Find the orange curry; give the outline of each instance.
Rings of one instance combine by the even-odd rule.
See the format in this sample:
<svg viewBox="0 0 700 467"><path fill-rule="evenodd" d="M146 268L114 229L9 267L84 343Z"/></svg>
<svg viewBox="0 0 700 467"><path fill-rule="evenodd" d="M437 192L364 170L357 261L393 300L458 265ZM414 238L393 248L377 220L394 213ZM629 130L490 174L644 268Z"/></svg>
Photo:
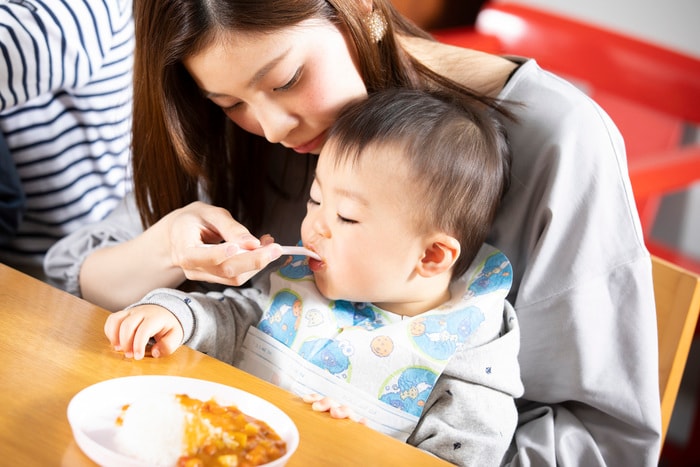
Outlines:
<svg viewBox="0 0 700 467"><path fill-rule="evenodd" d="M270 462L283 456L286 452L286 444L274 430L266 423L242 412L235 406L223 406L212 400L205 402L179 393L176 397L185 410L194 416L188 418L184 437L186 454L180 457L177 467L252 467ZM122 421L121 416L116 423L121 426Z"/></svg>

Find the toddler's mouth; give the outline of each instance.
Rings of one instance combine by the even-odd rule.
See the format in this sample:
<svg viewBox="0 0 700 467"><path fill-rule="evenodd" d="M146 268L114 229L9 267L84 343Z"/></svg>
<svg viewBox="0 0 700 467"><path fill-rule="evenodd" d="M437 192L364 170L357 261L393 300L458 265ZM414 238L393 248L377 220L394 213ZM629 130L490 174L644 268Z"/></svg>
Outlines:
<svg viewBox="0 0 700 467"><path fill-rule="evenodd" d="M313 272L317 272L325 268L326 264L323 260L319 260L309 257L308 259L308 263L309 269Z"/></svg>

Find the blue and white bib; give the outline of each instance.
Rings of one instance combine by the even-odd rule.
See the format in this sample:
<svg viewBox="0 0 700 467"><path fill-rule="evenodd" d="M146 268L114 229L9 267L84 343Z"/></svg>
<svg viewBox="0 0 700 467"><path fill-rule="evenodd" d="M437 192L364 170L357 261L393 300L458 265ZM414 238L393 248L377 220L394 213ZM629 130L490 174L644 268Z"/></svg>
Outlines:
<svg viewBox="0 0 700 467"><path fill-rule="evenodd" d="M276 370L257 368L262 364L243 366L245 370L290 390L300 378L312 380L311 376L302 376L300 368L313 364L309 372L333 385L348 385L356 393L358 389L371 401L389 406L393 412L400 411L413 428L437 379L454 353L464 347L476 347L496 339L504 329L504 301L512 283L512 267L503 253L485 244L465 275L451 284L451 300L439 307L413 317L406 317L382 310L370 304L328 300L319 293L304 257L294 257L270 277L270 300L255 331L251 329L246 340L249 350L258 351ZM295 390L331 395L316 387L322 383L316 382ZM342 398L341 403L352 405Z"/></svg>

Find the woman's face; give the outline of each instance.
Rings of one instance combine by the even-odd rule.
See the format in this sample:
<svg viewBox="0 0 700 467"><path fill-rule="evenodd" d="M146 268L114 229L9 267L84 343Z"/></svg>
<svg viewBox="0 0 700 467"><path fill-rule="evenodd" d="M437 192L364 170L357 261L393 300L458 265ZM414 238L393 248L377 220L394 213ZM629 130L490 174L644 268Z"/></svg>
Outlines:
<svg viewBox="0 0 700 467"><path fill-rule="evenodd" d="M246 131L265 137L270 142L279 143L300 153L319 153L327 132L342 107L351 101L367 97L367 91L358 69L354 50L339 29L328 21L306 20L294 27L284 28L272 33L227 33L199 53L186 59L184 65L206 97L222 108L231 120Z"/></svg>

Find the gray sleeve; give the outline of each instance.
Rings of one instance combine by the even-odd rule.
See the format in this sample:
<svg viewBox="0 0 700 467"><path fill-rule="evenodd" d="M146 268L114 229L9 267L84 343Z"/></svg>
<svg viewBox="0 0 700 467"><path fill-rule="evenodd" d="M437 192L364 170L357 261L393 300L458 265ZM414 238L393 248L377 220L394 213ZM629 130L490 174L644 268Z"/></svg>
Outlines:
<svg viewBox="0 0 700 467"><path fill-rule="evenodd" d="M507 332L488 344L464 350L454 355L449 364L438 380L428 399L418 424L407 442L457 465L482 466L499 466L510 445L516 427L518 416L514 399L522 394L523 390L517 358L520 338L519 329L512 306L506 302L504 317L504 328Z"/></svg>
<svg viewBox="0 0 700 467"><path fill-rule="evenodd" d="M512 466L552 465L567 466L658 466L661 427L658 374L657 331L650 258L645 246L629 180L623 139L608 115L594 102L566 82L538 68L533 61L523 64L501 97L523 104L516 109L519 122L506 124L513 151L512 183L496 218L489 242L504 252L514 266L514 286L509 297L518 315L521 331L520 366L525 392L518 404L521 413L510 458Z"/></svg>
<svg viewBox="0 0 700 467"><path fill-rule="evenodd" d="M80 295L79 274L84 260L93 252L98 249L119 244L134 238L143 231L139 215L135 203L133 193L129 193L112 212L102 221L82 227L54 244L47 253L44 260L44 270L48 280L51 284L75 295Z"/></svg>
<svg viewBox="0 0 700 467"><path fill-rule="evenodd" d="M533 303L518 309L523 336L527 327L529 352L524 356L521 350L521 367L529 369L525 395L519 402L520 416L509 466L551 465L566 466L658 466L660 413L656 324L652 298L642 300L653 291L649 258L643 257L542 303ZM586 316L570 316L568 310L577 310Z"/></svg>
<svg viewBox="0 0 700 467"><path fill-rule="evenodd" d="M140 301L128 308L145 304L155 304L165 308L175 315L182 325L184 332L183 344L230 364L235 364L235 358L249 327L258 324L262 314L260 303L264 296L260 291L250 288L225 288L223 292L187 293L177 290L160 288L148 294Z"/></svg>

